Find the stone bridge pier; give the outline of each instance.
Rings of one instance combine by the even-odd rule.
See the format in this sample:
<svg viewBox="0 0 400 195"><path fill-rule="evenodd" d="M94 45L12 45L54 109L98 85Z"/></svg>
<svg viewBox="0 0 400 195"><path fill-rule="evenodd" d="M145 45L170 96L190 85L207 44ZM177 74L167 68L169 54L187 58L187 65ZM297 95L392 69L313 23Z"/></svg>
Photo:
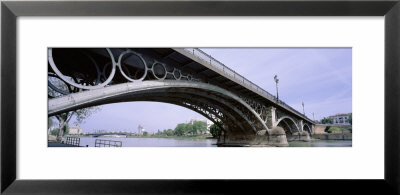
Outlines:
<svg viewBox="0 0 400 195"><path fill-rule="evenodd" d="M304 123L301 119L297 121L286 116L283 117L285 118L277 119L276 107L270 107L268 110L266 125L267 123L268 130L260 130L253 134L241 134L236 131L230 131L228 126L226 125L223 126L224 130L219 133L217 144L220 146L272 146L281 147L288 146L288 142L293 141L299 141L310 142L312 133L313 125L309 125ZM292 120L293 124L289 126L287 120Z"/></svg>
<svg viewBox="0 0 400 195"><path fill-rule="evenodd" d="M262 130L257 132L257 134L251 135L244 135L232 133L226 133L226 131L222 131L218 138L217 143L218 146L274 146L281 147L288 146L288 142L284 131L281 127L277 127L275 128L270 130L267 135L267 130Z"/></svg>

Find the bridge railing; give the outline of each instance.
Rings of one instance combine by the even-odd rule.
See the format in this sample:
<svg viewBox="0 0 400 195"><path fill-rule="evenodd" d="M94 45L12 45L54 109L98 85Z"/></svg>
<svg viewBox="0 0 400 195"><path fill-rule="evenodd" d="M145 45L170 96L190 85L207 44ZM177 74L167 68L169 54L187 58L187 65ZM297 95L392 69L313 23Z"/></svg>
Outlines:
<svg viewBox="0 0 400 195"><path fill-rule="evenodd" d="M65 143L65 144L70 145L76 146L80 146L80 138L78 137L67 137Z"/></svg>
<svg viewBox="0 0 400 195"><path fill-rule="evenodd" d="M122 147L122 142L120 141L108 140L96 139L95 142L95 147Z"/></svg>
<svg viewBox="0 0 400 195"><path fill-rule="evenodd" d="M242 83L243 85L248 87L260 93L272 101L274 101L281 106L311 121L305 114L301 113L284 102L280 100L276 100L278 99L273 95L268 92L236 72L211 56L200 49L196 48L184 48L186 51L210 64L212 66L218 69L224 73L225 75L239 83Z"/></svg>

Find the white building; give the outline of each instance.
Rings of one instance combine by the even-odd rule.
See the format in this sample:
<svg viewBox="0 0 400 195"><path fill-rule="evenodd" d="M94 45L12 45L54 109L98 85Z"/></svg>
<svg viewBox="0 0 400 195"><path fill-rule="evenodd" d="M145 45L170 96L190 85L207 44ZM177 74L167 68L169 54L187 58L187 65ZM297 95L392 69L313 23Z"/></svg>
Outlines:
<svg viewBox="0 0 400 195"><path fill-rule="evenodd" d="M68 134L73 135L78 135L83 133L82 129L76 126L71 126L70 128L69 126Z"/></svg>
<svg viewBox="0 0 400 195"><path fill-rule="evenodd" d="M350 114L352 113L345 113L343 114L338 114L328 117L333 119L333 124L342 125L350 125L349 121L350 117Z"/></svg>
<svg viewBox="0 0 400 195"><path fill-rule="evenodd" d="M191 124L195 124L193 123L199 121L202 122L207 122L207 119L197 118L193 118L195 119L191 119L189 123Z"/></svg>
<svg viewBox="0 0 400 195"><path fill-rule="evenodd" d="M147 131L142 127L144 126L139 125L138 128L138 135L143 135L143 132Z"/></svg>

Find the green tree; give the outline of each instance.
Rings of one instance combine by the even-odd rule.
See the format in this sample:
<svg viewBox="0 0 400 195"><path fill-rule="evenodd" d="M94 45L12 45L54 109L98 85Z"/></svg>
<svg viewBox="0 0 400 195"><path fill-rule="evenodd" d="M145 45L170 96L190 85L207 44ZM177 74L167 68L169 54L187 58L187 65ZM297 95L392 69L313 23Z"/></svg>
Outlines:
<svg viewBox="0 0 400 195"><path fill-rule="evenodd" d="M169 129L165 131L165 135L170 136L174 135L174 131L171 129Z"/></svg>
<svg viewBox="0 0 400 195"><path fill-rule="evenodd" d="M178 124L174 130L174 135L181 136L185 134L187 127L185 123L182 123Z"/></svg>
<svg viewBox="0 0 400 195"><path fill-rule="evenodd" d="M71 119L72 119L74 115L76 119L75 125L77 125L81 123L86 119L92 114L100 110L99 106L95 107L89 107L72 111L71 111L57 115L54 117L58 120L59 126L56 141L61 141L63 135L67 133L68 128L68 124ZM49 77L52 84L58 88L63 90L65 91L69 91L69 89L67 85L62 81L58 79L53 77ZM60 94L49 87L48 88L48 95L52 97L56 97L61 95Z"/></svg>
<svg viewBox="0 0 400 195"><path fill-rule="evenodd" d="M48 135L52 134L51 133L51 130L54 125L54 121L52 117L49 117L48 120Z"/></svg>
<svg viewBox="0 0 400 195"><path fill-rule="evenodd" d="M210 132L214 138L218 137L218 134L219 136L221 130L218 125L214 124L213 123L210 127Z"/></svg>
<svg viewBox="0 0 400 195"><path fill-rule="evenodd" d="M63 135L67 133L66 130L68 130L67 125L68 125L70 120L75 116L76 120L75 125L77 125L81 123L87 118L91 115L101 109L99 108L101 107L88 107L86 108L85 108L60 114L55 116L59 123L59 131L60 129L62 130L58 132L56 140L59 141L61 141Z"/></svg>
<svg viewBox="0 0 400 195"><path fill-rule="evenodd" d="M185 124L184 129L184 136L185 134L189 134L189 133L193 135L196 135L197 134L197 130L195 129L194 128L192 124L188 123L189 124Z"/></svg>
<svg viewBox="0 0 400 195"><path fill-rule="evenodd" d="M148 134L148 132L144 131L143 134L143 136L147 136Z"/></svg>
<svg viewBox="0 0 400 195"><path fill-rule="evenodd" d="M62 137L65 133L66 128L73 115L73 112L66 112L68 113L63 113L55 116L59 123L59 126L56 140L59 141L61 141Z"/></svg>
<svg viewBox="0 0 400 195"><path fill-rule="evenodd" d="M203 132L207 130L207 123L202 121L195 121L193 124L193 133L196 134L199 132Z"/></svg>
<svg viewBox="0 0 400 195"><path fill-rule="evenodd" d="M52 135L57 136L60 131L59 132L59 128L53 128L55 129L51 130L50 135ZM63 128L62 132L64 132L64 134L68 134L69 132L69 125L67 124L63 126Z"/></svg>
<svg viewBox="0 0 400 195"><path fill-rule="evenodd" d="M49 128L53 126L54 125L54 121L52 117L49 117L48 120L48 126Z"/></svg>
<svg viewBox="0 0 400 195"><path fill-rule="evenodd" d="M158 135L166 135L166 129L164 129L164 130L159 132Z"/></svg>
<svg viewBox="0 0 400 195"><path fill-rule="evenodd" d="M69 124L65 124L67 125L63 125L65 126L63 128L64 134L69 134Z"/></svg>
<svg viewBox="0 0 400 195"><path fill-rule="evenodd" d="M332 127L330 126L326 126L325 130L324 131L328 133L331 133L330 128Z"/></svg>
<svg viewBox="0 0 400 195"><path fill-rule="evenodd" d="M352 113L350 113L348 121L352 126Z"/></svg>
<svg viewBox="0 0 400 195"><path fill-rule="evenodd" d="M322 120L321 118L321 123L324 124L333 124L333 119L329 117L325 118L325 116Z"/></svg>
<svg viewBox="0 0 400 195"><path fill-rule="evenodd" d="M348 121L350 124L351 125L348 129L351 133L352 131L352 113L350 113Z"/></svg>
<svg viewBox="0 0 400 195"><path fill-rule="evenodd" d="M60 129L56 128L50 131L50 135L52 135L56 136L58 134L59 130Z"/></svg>

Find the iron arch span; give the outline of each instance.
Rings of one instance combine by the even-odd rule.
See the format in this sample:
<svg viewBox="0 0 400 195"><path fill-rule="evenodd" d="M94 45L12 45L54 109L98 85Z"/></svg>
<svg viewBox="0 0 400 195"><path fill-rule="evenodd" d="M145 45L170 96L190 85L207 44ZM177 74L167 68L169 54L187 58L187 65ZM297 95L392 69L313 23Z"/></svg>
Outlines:
<svg viewBox="0 0 400 195"><path fill-rule="evenodd" d="M312 129L306 122L303 127L303 130L307 132L311 135L313 132L312 133Z"/></svg>
<svg viewBox="0 0 400 195"><path fill-rule="evenodd" d="M287 129L288 127L288 131L285 132L287 132L290 134L292 134L296 132L300 132L300 128L299 127L294 119L288 116L285 116L281 117L281 118L277 120L277 126L286 126Z"/></svg>
<svg viewBox="0 0 400 195"><path fill-rule="evenodd" d="M205 83L189 81L143 81L141 82L136 82L113 85L102 88L70 94L55 98L49 100L49 116L55 115L64 112L92 106L101 105L111 103L133 101L154 101L174 104L186 107L199 113L208 118L214 122L220 121L225 125L224 131L245 135L254 135L260 130L269 130L264 120L260 118L256 111L239 97L228 91L219 87Z"/></svg>

